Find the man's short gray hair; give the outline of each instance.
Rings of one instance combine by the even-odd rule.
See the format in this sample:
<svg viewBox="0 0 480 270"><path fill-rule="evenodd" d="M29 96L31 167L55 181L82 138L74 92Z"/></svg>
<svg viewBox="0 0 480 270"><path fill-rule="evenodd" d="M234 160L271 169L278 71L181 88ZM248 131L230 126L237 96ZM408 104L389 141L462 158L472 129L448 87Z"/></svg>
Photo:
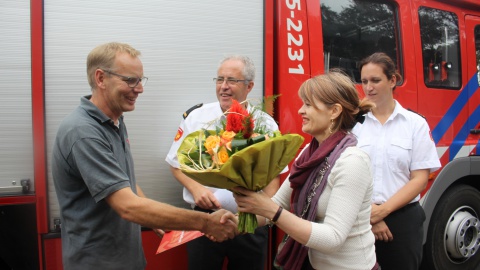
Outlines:
<svg viewBox="0 0 480 270"><path fill-rule="evenodd" d="M254 63L249 57L241 55L230 55L228 56L227 56L220 62L219 67L225 62L231 60L237 60L241 61L244 65L244 68L242 72L245 79L249 81L254 81L255 79L256 69Z"/></svg>

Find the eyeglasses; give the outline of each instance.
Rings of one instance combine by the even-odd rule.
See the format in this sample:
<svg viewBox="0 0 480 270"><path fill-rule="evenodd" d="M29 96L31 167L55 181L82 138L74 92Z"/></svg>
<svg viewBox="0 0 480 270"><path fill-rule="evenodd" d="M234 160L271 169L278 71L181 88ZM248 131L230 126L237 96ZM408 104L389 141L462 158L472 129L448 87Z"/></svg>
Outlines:
<svg viewBox="0 0 480 270"><path fill-rule="evenodd" d="M250 80L242 79L244 80L231 78L226 79L222 77L216 77L218 78L213 78L213 81L217 84L221 85L225 80L227 83L227 85L231 86L235 85L239 82L243 82L245 83L249 81Z"/></svg>
<svg viewBox="0 0 480 270"><path fill-rule="evenodd" d="M130 77L118 74L113 72L109 70L105 70L101 69L105 72L118 77L122 78L123 81L126 82L129 87L134 88L135 88L140 82L143 88L146 84L148 80L148 78L146 77L141 77L143 78L137 77Z"/></svg>

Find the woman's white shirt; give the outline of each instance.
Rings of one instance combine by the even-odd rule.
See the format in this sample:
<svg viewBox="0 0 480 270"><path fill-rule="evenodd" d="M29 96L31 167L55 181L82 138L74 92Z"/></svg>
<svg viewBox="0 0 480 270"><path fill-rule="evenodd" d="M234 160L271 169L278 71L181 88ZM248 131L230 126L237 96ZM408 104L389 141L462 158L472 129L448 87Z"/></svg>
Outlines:
<svg viewBox="0 0 480 270"><path fill-rule="evenodd" d="M371 161L374 184L372 202L378 204L384 203L409 181L411 171L422 169L430 169L431 173L441 167L439 159L433 139L431 135L429 127L425 119L416 113L406 110L395 100L395 108L392 114L383 125L379 122L370 111L366 116L363 124L358 123L351 132L357 136L358 142L357 146L369 154ZM418 201L421 195L418 195L412 202Z"/></svg>

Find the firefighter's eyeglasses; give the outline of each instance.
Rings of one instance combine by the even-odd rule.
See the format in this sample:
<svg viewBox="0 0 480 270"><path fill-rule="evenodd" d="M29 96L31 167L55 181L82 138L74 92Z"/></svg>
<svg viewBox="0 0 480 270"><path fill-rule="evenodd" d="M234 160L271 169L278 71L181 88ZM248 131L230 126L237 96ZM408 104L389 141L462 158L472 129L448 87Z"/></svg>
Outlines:
<svg viewBox="0 0 480 270"><path fill-rule="evenodd" d="M222 77L216 77L218 78L213 78L213 80L216 84L220 85L224 83L226 80L227 84L227 85L232 86L238 84L236 83L242 82L246 83L250 80L242 79L244 80L239 79L229 78L226 79Z"/></svg>
<svg viewBox="0 0 480 270"><path fill-rule="evenodd" d="M140 83L142 86L143 87L145 86L148 80L148 78L146 77L138 78L140 77L130 77L118 74L113 72L109 70L102 70L105 72L118 77L122 79L125 83L126 82L129 87L134 88Z"/></svg>

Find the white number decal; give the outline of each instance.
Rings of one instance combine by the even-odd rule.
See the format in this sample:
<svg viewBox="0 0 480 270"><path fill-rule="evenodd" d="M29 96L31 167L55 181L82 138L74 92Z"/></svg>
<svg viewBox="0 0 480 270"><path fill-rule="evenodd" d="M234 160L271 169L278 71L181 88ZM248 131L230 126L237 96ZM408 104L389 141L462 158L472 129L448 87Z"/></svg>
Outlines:
<svg viewBox="0 0 480 270"><path fill-rule="evenodd" d="M300 65L299 63L298 68L289 68L289 73L294 74L304 74L304 70L301 64Z"/></svg>
<svg viewBox="0 0 480 270"><path fill-rule="evenodd" d="M295 60L302 61L304 56L303 55L303 49L301 49L298 51L294 50L292 54L292 48L289 47L288 50L288 55L290 60L295 61Z"/></svg>
<svg viewBox="0 0 480 270"><path fill-rule="evenodd" d="M289 15L286 19L286 25L287 31L288 57L291 62L287 65L292 66L296 66L299 68L289 68L289 74L304 74L304 68L300 62L304 59L304 50L302 49L303 43L303 37L301 33L302 29L302 21L298 19L294 22L295 15L301 15L300 13L296 14L296 10L301 11L300 0L286 0L285 2L287 7L289 11L287 11Z"/></svg>
<svg viewBox="0 0 480 270"><path fill-rule="evenodd" d="M301 21L298 21L298 26L294 24L292 20L289 18L287 18L287 30L290 31L292 27L294 31L300 32L302 29L302 25Z"/></svg>
<svg viewBox="0 0 480 270"><path fill-rule="evenodd" d="M292 35L294 34L288 33L288 45L291 45L292 41L296 46L301 46L303 43L303 39L302 35L299 35L299 40L295 39L296 38Z"/></svg>
<svg viewBox="0 0 480 270"><path fill-rule="evenodd" d="M297 8L299 10L301 9L300 4L300 0L291 0L293 1L286 0L286 4L289 9L293 9ZM298 7L295 6L298 4Z"/></svg>

